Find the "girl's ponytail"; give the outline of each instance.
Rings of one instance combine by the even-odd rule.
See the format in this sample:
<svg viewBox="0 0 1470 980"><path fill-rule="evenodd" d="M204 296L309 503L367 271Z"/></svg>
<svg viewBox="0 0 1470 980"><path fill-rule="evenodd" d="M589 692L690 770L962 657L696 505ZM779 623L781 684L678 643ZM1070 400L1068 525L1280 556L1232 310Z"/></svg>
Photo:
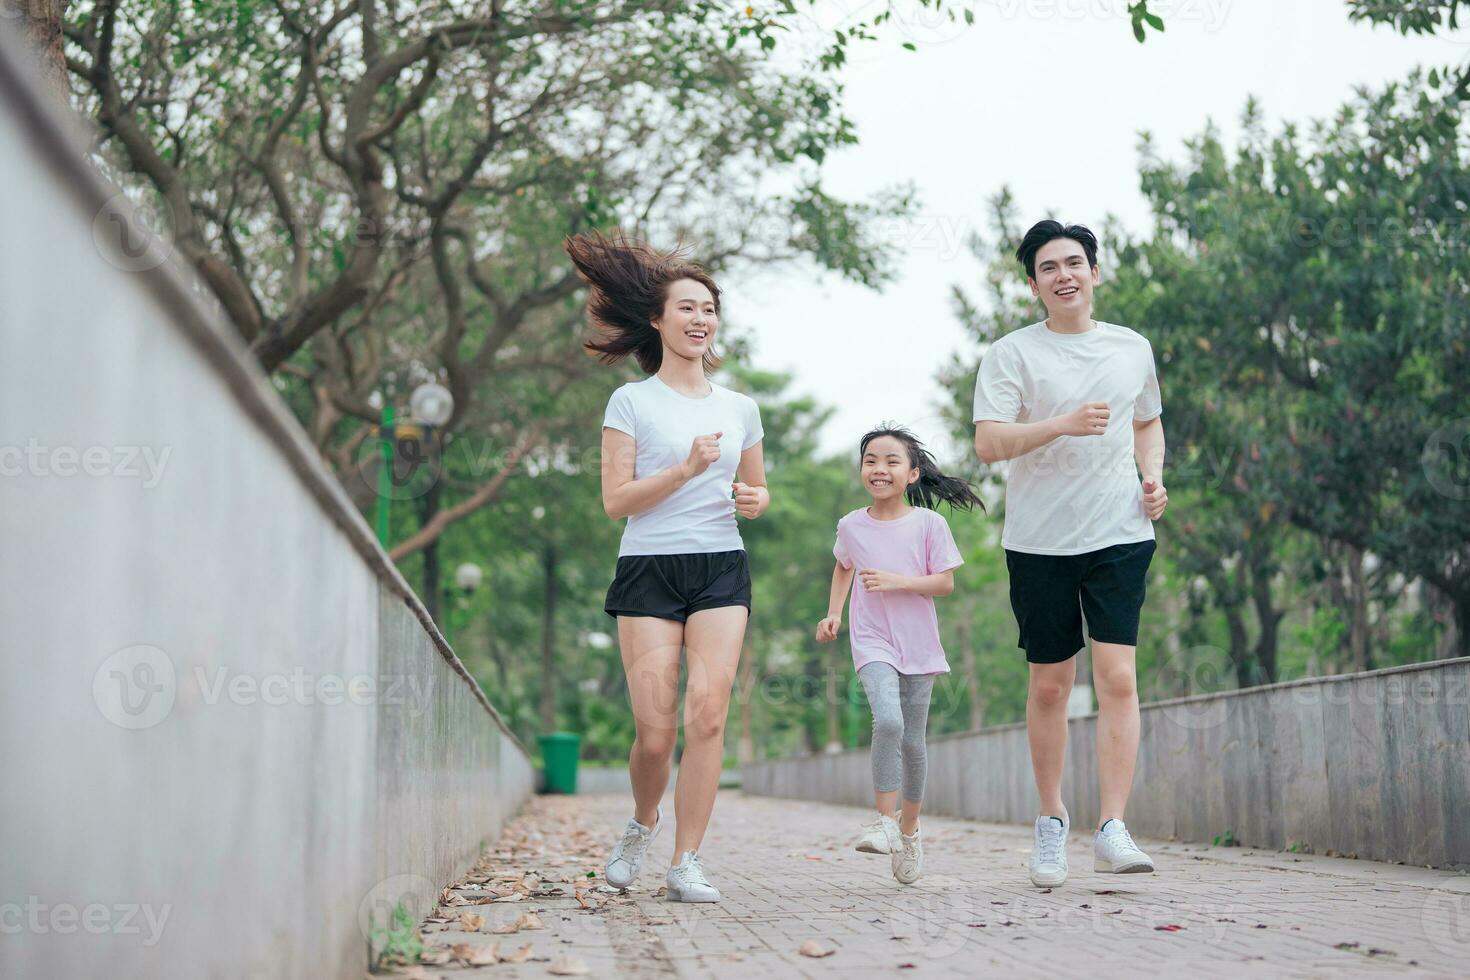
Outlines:
<svg viewBox="0 0 1470 980"><path fill-rule="evenodd" d="M977 506L985 513L984 501L976 494L969 482L961 478L944 474L931 454L915 436L905 428L886 423L866 433L860 444L860 459L873 439L886 436L894 438L906 446L911 465L919 469L919 478L906 488L905 495L911 505L934 509L942 502L964 510L970 510Z"/></svg>

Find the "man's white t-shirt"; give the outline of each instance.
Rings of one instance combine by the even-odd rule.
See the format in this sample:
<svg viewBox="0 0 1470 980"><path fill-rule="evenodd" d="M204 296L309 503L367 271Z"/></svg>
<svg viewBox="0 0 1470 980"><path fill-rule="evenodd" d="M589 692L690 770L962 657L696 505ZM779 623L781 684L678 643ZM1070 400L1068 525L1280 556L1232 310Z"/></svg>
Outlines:
<svg viewBox="0 0 1470 980"><path fill-rule="evenodd" d="M983 357L977 374L973 421L1034 422L1070 413L1090 402L1107 402L1111 410L1108 428L1102 436L1063 436L1011 461L1006 488L1006 512L1002 543L1007 550L1046 555L1084 554L1114 545L1154 539L1154 529L1144 510L1142 490L1135 463L1133 422L1153 419L1163 412L1151 343L1128 327L1100 322L1082 334L1058 333L1042 322L1009 333L991 345Z"/></svg>
<svg viewBox="0 0 1470 980"><path fill-rule="evenodd" d="M618 556L708 553L744 550L737 524L731 484L735 482L740 454L764 439L758 406L752 398L711 382L709 396L693 398L675 391L653 374L643 381L624 385L613 393L606 409L604 425L632 435L636 446L635 479L651 476L687 459L695 437L721 432L720 457L705 470L655 506L628 517Z"/></svg>

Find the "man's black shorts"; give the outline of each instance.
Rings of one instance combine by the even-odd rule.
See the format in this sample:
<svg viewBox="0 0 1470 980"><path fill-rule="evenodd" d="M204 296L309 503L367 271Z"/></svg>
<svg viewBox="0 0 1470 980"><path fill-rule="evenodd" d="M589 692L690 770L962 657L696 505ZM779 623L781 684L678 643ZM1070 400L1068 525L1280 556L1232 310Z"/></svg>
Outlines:
<svg viewBox="0 0 1470 980"><path fill-rule="evenodd" d="M1115 545L1093 552L1074 555L1042 555L1006 550L1011 602L1019 628L1019 643L1030 663L1061 663L1076 655L1084 647L1083 618L1085 614L1088 634L1095 641L1136 647L1140 614L1146 591L1146 574L1156 547L1154 539L1140 542Z"/></svg>
<svg viewBox="0 0 1470 980"><path fill-rule="evenodd" d="M606 597L604 610L611 616L646 616L685 622L690 614L701 610L729 606L751 607L751 579L746 552L742 549L724 552L662 555L629 555L618 558L615 576Z"/></svg>

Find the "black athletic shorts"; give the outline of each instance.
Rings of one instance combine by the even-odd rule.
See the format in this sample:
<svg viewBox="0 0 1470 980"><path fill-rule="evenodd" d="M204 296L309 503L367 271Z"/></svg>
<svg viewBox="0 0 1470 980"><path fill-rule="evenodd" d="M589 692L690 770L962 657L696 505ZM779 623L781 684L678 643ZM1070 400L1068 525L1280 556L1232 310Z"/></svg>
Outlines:
<svg viewBox="0 0 1470 980"><path fill-rule="evenodd" d="M1074 555L1042 555L1006 550L1011 603L1020 630L1018 643L1031 663L1061 663L1076 655L1084 647L1083 615L1092 641L1136 646L1140 615L1146 592L1146 575L1157 543L1153 540L1111 546L1097 551Z"/></svg>
<svg viewBox="0 0 1470 980"><path fill-rule="evenodd" d="M629 555L618 558L615 576L606 596L605 611L611 616L648 616L685 622L690 614L702 610L736 605L750 608L752 591L748 561L744 549L724 552L663 555Z"/></svg>

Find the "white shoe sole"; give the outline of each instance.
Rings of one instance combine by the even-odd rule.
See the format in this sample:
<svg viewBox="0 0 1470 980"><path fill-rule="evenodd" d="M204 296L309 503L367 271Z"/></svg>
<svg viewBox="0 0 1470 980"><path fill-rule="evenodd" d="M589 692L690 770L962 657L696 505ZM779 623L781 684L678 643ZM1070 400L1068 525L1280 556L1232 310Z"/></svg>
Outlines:
<svg viewBox="0 0 1470 980"><path fill-rule="evenodd" d="M699 897L687 895L681 891L674 888L668 888L665 901L685 903L696 903L711 904L720 902L720 896L716 895L712 897Z"/></svg>
<svg viewBox="0 0 1470 980"><path fill-rule="evenodd" d="M1116 865L1112 862L1101 858L1095 858L1094 873L1128 874L1133 873L1151 873L1155 871L1153 863L1147 859L1136 860Z"/></svg>
<svg viewBox="0 0 1470 980"><path fill-rule="evenodd" d="M855 850L862 853L881 854L890 854L888 850L882 849L868 841L864 840L857 844Z"/></svg>
<svg viewBox="0 0 1470 980"><path fill-rule="evenodd" d="M1039 875L1035 873L1029 873L1030 882L1036 887L1041 888L1052 888L1059 887L1065 883L1067 879L1067 872L1064 871L1056 875Z"/></svg>

